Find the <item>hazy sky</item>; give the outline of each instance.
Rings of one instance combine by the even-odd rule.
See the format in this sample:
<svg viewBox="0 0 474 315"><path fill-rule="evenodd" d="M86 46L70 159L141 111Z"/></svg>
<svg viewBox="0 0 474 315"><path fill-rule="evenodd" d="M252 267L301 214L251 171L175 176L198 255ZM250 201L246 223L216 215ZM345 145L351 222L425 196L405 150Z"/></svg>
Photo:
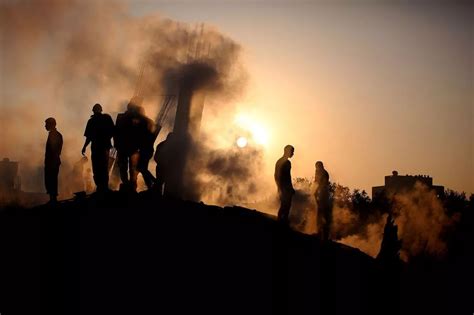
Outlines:
<svg viewBox="0 0 474 315"><path fill-rule="evenodd" d="M383 184L383 177L396 169L401 174L428 174L434 177L434 182L456 190L474 192L473 148L474 144L473 81L473 5L424 4L410 5L378 4L374 1L363 5L346 2L330 5L319 2L266 2L203 2L195 1L154 3L139 1L132 4L133 13L139 16L158 9L165 16L188 22L205 22L214 25L244 46L246 64L251 76L249 91L243 104L247 103L249 115L260 121L269 134L267 157L269 171L286 143L294 144L296 152L293 162L293 176L312 176L315 160L323 160L334 180L354 188L359 187L364 189Z"/></svg>

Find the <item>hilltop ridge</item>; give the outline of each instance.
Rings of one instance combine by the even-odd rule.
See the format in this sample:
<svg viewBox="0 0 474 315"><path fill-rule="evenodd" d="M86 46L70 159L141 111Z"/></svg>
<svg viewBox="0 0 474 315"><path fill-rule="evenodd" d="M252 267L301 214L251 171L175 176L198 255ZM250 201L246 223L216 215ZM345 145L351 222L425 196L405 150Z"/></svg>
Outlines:
<svg viewBox="0 0 474 315"><path fill-rule="evenodd" d="M0 285L7 305L5 312L23 310L30 314L44 313L81 314L142 314L164 312L171 309L175 313L236 314L326 314L326 308L337 314L366 314L374 312L383 297L383 273L374 259L356 249L333 242L321 243L318 238L293 231L281 226L269 215L257 211L239 207L220 207L179 200L161 199L149 192L132 195L113 192L103 198L93 195L80 199L61 202L55 207L41 206L30 209L5 210L2 214L2 231L14 244L6 242L2 235L1 250L11 258L3 270L3 276L7 280Z"/></svg>

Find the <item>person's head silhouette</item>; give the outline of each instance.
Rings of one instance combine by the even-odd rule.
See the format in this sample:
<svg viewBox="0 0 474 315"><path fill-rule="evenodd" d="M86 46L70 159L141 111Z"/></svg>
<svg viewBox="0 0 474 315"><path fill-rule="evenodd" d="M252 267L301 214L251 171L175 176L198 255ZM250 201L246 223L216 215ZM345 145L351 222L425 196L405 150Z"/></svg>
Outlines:
<svg viewBox="0 0 474 315"><path fill-rule="evenodd" d="M102 109L103 110L101 105L97 103L97 104L94 105L92 109L92 110L94 114L98 114L102 113Z"/></svg>
<svg viewBox="0 0 474 315"><path fill-rule="evenodd" d="M322 161L317 161L315 164L315 166L317 170L320 170L324 169L324 166Z"/></svg>
<svg viewBox="0 0 474 315"><path fill-rule="evenodd" d="M295 149L294 148L292 145L286 145L284 148L284 156L287 158L291 158L294 154Z"/></svg>
<svg viewBox="0 0 474 315"><path fill-rule="evenodd" d="M137 110L137 105L132 102L129 102L127 105L127 111L130 112L135 113Z"/></svg>
<svg viewBox="0 0 474 315"><path fill-rule="evenodd" d="M48 131L54 130L56 127L56 122L55 118L51 117L50 117L45 120L45 129Z"/></svg>

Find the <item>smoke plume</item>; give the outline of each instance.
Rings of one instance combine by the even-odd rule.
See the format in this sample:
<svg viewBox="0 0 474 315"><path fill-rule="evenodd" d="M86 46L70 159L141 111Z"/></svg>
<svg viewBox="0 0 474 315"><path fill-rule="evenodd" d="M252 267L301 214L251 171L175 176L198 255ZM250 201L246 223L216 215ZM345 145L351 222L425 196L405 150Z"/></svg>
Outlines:
<svg viewBox="0 0 474 315"><path fill-rule="evenodd" d="M428 254L434 256L442 256L446 254L447 246L442 234L455 222L452 218L448 217L442 204L435 192L419 182L417 182L413 190L403 194L397 194L393 196L394 204L393 210L395 218L395 222L399 228L399 237L402 241L402 258L406 259L422 254Z"/></svg>
<svg viewBox="0 0 474 315"><path fill-rule="evenodd" d="M454 224L455 219L448 216L444 207L434 191L422 183L417 182L412 190L402 193L398 193L389 197L392 205L390 210L395 219L395 223L398 227L398 237L401 241L402 246L401 251L401 258L406 261L413 257L421 255L426 255L434 257L442 257L446 254L448 249L445 239L445 234L450 227ZM374 257L378 253L383 235L383 230L386 220L385 215L374 214L371 219L373 222L366 225L358 219L357 224L364 228L362 232L343 237L339 242L356 247ZM338 227L335 226L336 232Z"/></svg>
<svg viewBox="0 0 474 315"><path fill-rule="evenodd" d="M147 115L154 118L158 112L165 94L176 94L178 84L184 77L197 87L206 89L206 109L213 113L229 110L229 105L243 93L247 76L239 61L241 46L209 25L189 25L171 20L156 14L143 17L132 16L124 3L111 1L40 1L1 1L0 6L0 63L1 75L0 90L1 122L3 134L0 144L0 157L7 157L20 162L20 171L24 190L43 191L42 170L45 143L47 135L44 129L44 120L52 115L58 122L57 128L63 134L64 140L60 178L60 195L66 197L72 190L61 177L67 177L81 157L80 152L84 140L83 132L93 104L101 103L105 112L115 117L117 113L123 111L130 98L137 94L142 97ZM231 152L220 159L221 151L211 153L206 162L206 172L221 169L224 173L217 176L222 180L230 171L232 179L239 179L232 167L253 167L255 163L244 163ZM172 123L172 111L165 122ZM164 131L173 128L165 125ZM185 66L190 64L198 64L202 66ZM227 182L226 186L236 188Z"/></svg>
<svg viewBox="0 0 474 315"><path fill-rule="evenodd" d="M456 217L449 216L441 201L433 190L418 181L412 190L402 193L398 193L388 197L390 206L385 209L376 209L367 199L367 205L372 206L371 211L363 215L361 207L355 200L355 192L351 192L348 188L337 184L333 184L332 195L332 209L333 219L331 229L332 239L344 244L357 248L373 257L379 253L388 211L392 214L398 227L398 238L402 241L401 258L406 261L420 255L442 258L447 252L446 234L456 222ZM292 205L292 221L295 228L307 234L316 234L317 209L314 201L312 183L306 179L296 179L295 184L297 202Z"/></svg>
<svg viewBox="0 0 474 315"><path fill-rule="evenodd" d="M383 233L387 215L383 215L378 222L368 224L362 228L363 232L355 234L350 235L340 239L338 242L353 247L357 248L369 255L375 258L378 254L380 250L382 241Z"/></svg>
<svg viewBox="0 0 474 315"><path fill-rule="evenodd" d="M207 154L203 154L202 158L199 162L203 170L200 175L200 184L201 196L204 201L221 205L230 204L244 204L257 199L260 194L261 184L263 180L257 170L261 169L263 162L262 150L258 148L252 147L239 148L235 146L227 149L208 149Z"/></svg>

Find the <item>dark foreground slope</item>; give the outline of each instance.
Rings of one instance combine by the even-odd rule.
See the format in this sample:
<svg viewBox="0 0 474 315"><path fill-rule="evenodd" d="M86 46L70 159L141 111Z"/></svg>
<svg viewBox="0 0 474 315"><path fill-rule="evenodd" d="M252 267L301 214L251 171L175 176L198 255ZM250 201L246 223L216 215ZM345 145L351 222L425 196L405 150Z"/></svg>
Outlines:
<svg viewBox="0 0 474 315"><path fill-rule="evenodd" d="M299 314L387 314L397 310L397 298L391 291L393 285L372 258L355 249L332 242L321 244L317 238L297 233L278 226L274 219L256 211L235 207L222 208L174 200L160 200L148 194L132 196L112 193L104 200L90 197L83 200L62 202L54 208L44 206L26 210L12 209L0 213L0 244L2 267L0 274L1 314L160 314L276 314L280 313Z"/></svg>

